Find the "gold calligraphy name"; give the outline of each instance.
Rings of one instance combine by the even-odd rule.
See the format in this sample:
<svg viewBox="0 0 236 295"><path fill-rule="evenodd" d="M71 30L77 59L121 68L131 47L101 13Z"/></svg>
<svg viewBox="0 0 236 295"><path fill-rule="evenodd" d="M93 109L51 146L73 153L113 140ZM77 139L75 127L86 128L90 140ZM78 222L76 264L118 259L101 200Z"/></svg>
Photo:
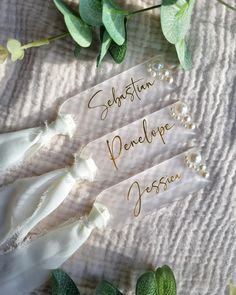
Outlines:
<svg viewBox="0 0 236 295"><path fill-rule="evenodd" d="M138 181L134 181L131 185L128 191L127 198L128 202L130 200L132 195L134 195L135 199L137 200L135 204L134 211L134 215L135 217L139 216L140 213L142 208L142 200L145 194L155 193L158 194L162 191L166 191L169 187L170 184L180 180L181 178L181 174L177 174L173 176L168 176L162 177L158 180L154 180L151 185L146 187L142 190Z"/></svg>
<svg viewBox="0 0 236 295"><path fill-rule="evenodd" d="M143 78L136 80L135 81L132 77L131 79L131 83L130 83L124 87L124 93L123 93L119 95L116 94L116 90L113 86L111 90L112 94L112 97L108 99L103 103L101 104L97 104L95 99L99 99L103 91L102 89L98 90L97 92L93 94L88 103L88 107L89 109L93 109L100 108L101 110L101 114L100 116L101 120L105 120L108 114L110 108L114 106L121 107L123 101L128 100L132 102L137 99L141 101L141 93L142 93L147 90L154 85L155 81L156 80L145 82L147 83L139 84L137 83L144 79Z"/></svg>
<svg viewBox="0 0 236 295"><path fill-rule="evenodd" d="M109 154L111 160L116 169L118 170L117 160L120 158L123 153L123 151L127 151L139 144L147 143L150 144L153 142L153 138L158 137L160 138L162 144L165 144L165 136L166 132L172 129L175 125L175 124L171 125L167 124L161 126L157 126L157 127L149 131L148 130L147 120L143 118L142 123L142 135L137 138L131 140L127 143L124 143L122 139L119 135L114 136L111 141L108 140L106 141Z"/></svg>

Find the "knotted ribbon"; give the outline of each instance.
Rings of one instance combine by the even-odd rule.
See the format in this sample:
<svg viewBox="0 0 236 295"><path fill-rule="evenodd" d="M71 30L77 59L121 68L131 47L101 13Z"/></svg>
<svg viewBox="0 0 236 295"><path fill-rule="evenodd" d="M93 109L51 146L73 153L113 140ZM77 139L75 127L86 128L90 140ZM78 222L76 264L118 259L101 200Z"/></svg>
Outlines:
<svg viewBox="0 0 236 295"><path fill-rule="evenodd" d="M44 175L21 179L14 182L14 183L2 188L0 192L0 245L8 241L12 244L19 244L24 239L31 229L60 205L65 199L76 183L79 183L86 180L92 182L94 179L96 174L97 168L94 162L91 158L87 159L81 158L76 159L72 167L60 169L44 174Z"/></svg>
<svg viewBox="0 0 236 295"><path fill-rule="evenodd" d="M89 215L81 219L68 222L63 225L28 243L12 251L0 256L0 280L1 292L2 294L15 295L17 289L17 295L24 294L31 291L41 285L48 277L50 270L60 267L81 245L85 243L94 229L103 229L107 226L110 216L108 209L103 205L99 203L94 203L93 207Z"/></svg>
<svg viewBox="0 0 236 295"><path fill-rule="evenodd" d="M57 135L67 135L71 137L73 136L75 129L75 123L71 115L66 114L64 115L58 115L57 119L48 125L47 124L43 127L38 127L21 130L15 132L11 132L0 134L0 169L3 170L10 168L35 154L41 147L49 143L52 138Z"/></svg>
<svg viewBox="0 0 236 295"><path fill-rule="evenodd" d="M142 218L157 209L161 208L167 204L178 200L202 188L209 183L207 171L203 160L199 152L194 149L189 150L129 178L105 190L98 195L89 216L81 219L73 219L62 225L49 231L44 235L33 240L26 242L14 249L4 254L0 255L0 284L3 294L15 294L15 290L20 290L19 295L31 291L42 283L48 278L48 270L58 268L63 263L87 240L94 228L104 228L109 223L109 227L116 229L121 229L128 224L137 221L142 221ZM148 227L144 229L148 232Z"/></svg>

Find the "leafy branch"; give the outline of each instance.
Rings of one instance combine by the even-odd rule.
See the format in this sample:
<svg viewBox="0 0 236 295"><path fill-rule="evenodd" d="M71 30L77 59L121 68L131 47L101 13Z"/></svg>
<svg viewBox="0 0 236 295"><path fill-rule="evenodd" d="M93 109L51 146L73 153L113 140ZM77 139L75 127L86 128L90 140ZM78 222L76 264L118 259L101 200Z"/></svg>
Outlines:
<svg viewBox="0 0 236 295"><path fill-rule="evenodd" d="M185 19L190 20L192 8L194 0L163 0L161 4L135 11L127 11L118 6L115 0L81 0L76 10L71 9L68 5L61 0L54 0L55 6L63 16L68 32L54 37L45 38L23 45L18 40L12 39L8 40L6 48L0 45L0 63L3 63L10 56L13 61L24 59L25 50L33 47L37 47L49 44L53 41L69 36L76 42L75 51L75 56L78 57L82 48L90 47L92 40L92 31L100 26L101 44L97 62L98 66L109 52L116 63L121 63L125 58L128 45L128 40L127 23L134 15L155 9L161 9L162 23L162 29L165 36L170 43L177 44L176 48L180 62L185 69L189 69L191 65L190 60L190 56L185 45L182 40L177 35L174 41L169 38L169 28L175 36L180 27L178 23L182 23L181 27L182 33L180 37L184 37L187 32L190 22L186 23ZM173 9L175 14L173 19Z"/></svg>
<svg viewBox="0 0 236 295"><path fill-rule="evenodd" d="M128 41L127 22L131 20L134 15L147 12L147 11L160 8L161 22L162 31L167 41L175 46L180 63L185 70L189 70L192 66L191 56L186 43L186 36L190 28L191 18L195 0L162 0L161 4L134 11L127 11L118 6L115 0L81 0L76 10L71 9L63 0L54 0L55 5L62 15L64 19L65 25L68 31L59 35L41 39L22 45L20 41L13 39L8 40L6 47L0 46L0 63L4 63L10 56L13 61L24 59L26 49L47 45L52 42L70 36L75 42L75 56L78 57L82 48L90 47L92 41L93 31L100 27L100 49L97 60L97 66L101 63L105 56L109 53L116 63L121 63L125 58L128 45ZM231 9L236 10L236 9L222 0L216 0Z"/></svg>
<svg viewBox="0 0 236 295"><path fill-rule="evenodd" d="M176 283L174 275L170 267L165 265L158 268L154 271L147 272L140 276L136 284L135 295L177 295L176 287ZM52 271L52 295L79 295L81 294L77 287L73 281L64 271L58 269ZM95 291L95 295L123 295L123 293L117 288L107 281L104 280L98 285Z"/></svg>

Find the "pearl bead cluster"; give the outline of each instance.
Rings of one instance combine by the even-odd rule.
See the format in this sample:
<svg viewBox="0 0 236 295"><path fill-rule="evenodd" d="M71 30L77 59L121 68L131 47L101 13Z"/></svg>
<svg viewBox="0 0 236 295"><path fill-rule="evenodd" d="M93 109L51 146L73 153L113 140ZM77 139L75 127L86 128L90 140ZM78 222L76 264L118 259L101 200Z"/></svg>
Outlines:
<svg viewBox="0 0 236 295"><path fill-rule="evenodd" d="M207 178L209 177L209 172L208 174L207 169L205 163L202 162L202 158L200 154L201 153L192 153L190 154L185 156L185 160L188 167L193 169L198 172L202 177Z"/></svg>
<svg viewBox="0 0 236 295"><path fill-rule="evenodd" d="M157 60L152 63L148 64L148 71L153 77L157 77L157 79L166 81L167 82L170 84L172 84L174 80L173 79L171 66L169 66L164 63L160 60Z"/></svg>
<svg viewBox="0 0 236 295"><path fill-rule="evenodd" d="M171 107L171 113L174 118L182 123L182 124L185 128L192 129L192 130L196 128L196 125L192 122L192 118L188 111L188 108L186 104L182 102L177 102L174 107Z"/></svg>

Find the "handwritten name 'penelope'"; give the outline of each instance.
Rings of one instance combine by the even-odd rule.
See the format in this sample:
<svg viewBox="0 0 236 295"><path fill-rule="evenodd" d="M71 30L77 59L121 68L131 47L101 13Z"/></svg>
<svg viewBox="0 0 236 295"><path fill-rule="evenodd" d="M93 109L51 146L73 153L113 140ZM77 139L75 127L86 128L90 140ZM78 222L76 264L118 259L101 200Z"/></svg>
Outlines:
<svg viewBox="0 0 236 295"><path fill-rule="evenodd" d="M116 95L116 90L113 86L111 90L112 94L112 98L110 98L102 104L98 104L96 103L96 99L100 100L101 98L100 94L101 95L103 91L102 89L99 90L93 94L88 103L88 108L91 109L95 109L100 108L101 110L101 114L100 116L101 120L105 120L108 114L110 108L114 106L121 107L123 101L128 100L132 102L136 99L141 100L141 93L142 93L154 85L155 81L156 80L145 82L147 83L140 84L139 82L144 79L143 78L136 80L135 81L132 77L131 79L131 83L130 83L124 87L124 91L125 92L120 95Z"/></svg>
<svg viewBox="0 0 236 295"><path fill-rule="evenodd" d="M147 120L143 118L142 123L142 134L138 138L132 139L127 143L127 142L124 143L122 138L118 135L114 136L111 141L108 140L106 141L109 154L111 160L116 169L118 170L118 166L117 161L122 155L124 151L127 151L135 147L136 145L146 143L150 144L152 143L154 138L157 137L160 139L162 144L166 144L165 139L166 132L170 131L175 125L175 124L171 125L167 124L161 126L157 126L157 127L149 131L148 132L148 127Z"/></svg>
<svg viewBox="0 0 236 295"><path fill-rule="evenodd" d="M140 213L142 208L142 201L144 196L154 192L155 193L159 195L160 191L164 191L168 190L169 186L173 183L177 181L180 181L181 177L180 173L175 175L167 176L161 178L157 180L154 180L151 185L146 187L142 190L141 187L138 181L134 181L131 185L128 191L127 198L128 202L131 198L133 195L136 201L134 208L133 213L135 217L139 216Z"/></svg>

